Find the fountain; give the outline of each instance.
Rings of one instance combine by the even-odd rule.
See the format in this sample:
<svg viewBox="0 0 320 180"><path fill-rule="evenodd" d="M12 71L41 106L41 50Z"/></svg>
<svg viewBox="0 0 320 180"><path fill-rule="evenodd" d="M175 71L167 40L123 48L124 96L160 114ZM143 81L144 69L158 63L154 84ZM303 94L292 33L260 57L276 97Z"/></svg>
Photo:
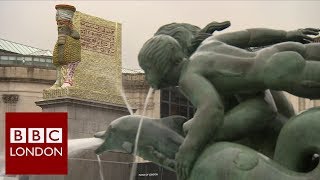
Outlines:
<svg viewBox="0 0 320 180"><path fill-rule="evenodd" d="M207 179L246 179L263 179L268 173L268 180L276 180L280 179L289 180L299 180L316 179L320 177L320 167L317 163L306 172L301 174L302 170L308 167L308 159L297 159L294 157L302 157L307 153L312 154L318 151L310 148L320 142L320 137L316 132L320 129L320 125L317 118L320 114L320 108L315 108L305 112L302 114L291 119L283 128L278 139L278 143L275 151L274 160L248 147L236 143L222 142L213 143L207 146L196 162L190 176L190 180ZM175 122L177 128L187 121L181 117L172 116L167 118L159 119L151 119L144 116L144 122L141 128L142 134L139 145L138 151L138 155L146 159L154 162L170 170L174 171L176 162L174 156L183 141L184 137L180 134L181 130L175 128L167 122ZM104 144L98 148L98 154L104 151L123 151L121 144L134 140L141 116L126 116L113 121L111 124L112 129L108 129L104 136L100 135L101 138L105 138ZM305 136L301 137L299 133L304 132ZM126 153L133 153L130 150ZM310 135L314 138L309 139ZM301 167L301 164L307 165ZM149 146L148 149L143 147ZM126 139L122 138L126 135ZM244 177L243 173L247 174Z"/></svg>
<svg viewBox="0 0 320 180"><path fill-rule="evenodd" d="M133 153L132 146L138 147L137 153L143 158L157 163L176 172L179 179L184 180L227 180L240 179L297 180L320 179L320 166L315 157L320 151L319 120L320 108L310 109L298 115L289 112L290 104L285 104L281 94L267 89L285 90L299 96L309 98L320 98L319 91L319 53L320 45L315 43L304 45L306 39L312 39L307 35L318 35L319 29L308 28L291 31L282 31L267 29L251 29L244 31L211 36L215 30L222 30L231 24L212 22L203 29L183 23L172 23L163 27L164 33L157 34L146 42L139 53L139 63L146 73L146 79L153 88L163 88L171 86L178 86L196 107L197 111L193 119L180 125L173 116L157 120L144 117L130 116L122 117L112 122L105 133L100 133L95 136L106 140L96 151L99 155L105 151L122 151ZM240 49L253 46L260 47L267 45L272 45L257 52L250 52ZM134 140L139 128L142 135L138 144ZM236 104L230 106L228 99L224 97L234 98ZM178 123L174 126L179 128L172 128L172 122ZM167 123L166 119L171 119L171 124ZM141 126L139 119L144 119ZM275 43L289 41L285 43L277 44ZM301 43L291 43L296 41Z"/></svg>
<svg viewBox="0 0 320 180"><path fill-rule="evenodd" d="M99 172L101 180L104 180L103 169L100 157L98 154L97 157L99 165Z"/></svg>
<svg viewBox="0 0 320 180"><path fill-rule="evenodd" d="M87 150L94 150L102 144L104 142L100 139L94 138L82 138L80 139L74 139L68 140L68 156L71 157L77 156L81 155L81 153L86 151Z"/></svg>
<svg viewBox="0 0 320 180"><path fill-rule="evenodd" d="M141 129L143 122L144 118L143 117L145 114L148 103L148 101L151 96L153 91L152 88L149 88L148 94L147 94L144 105L141 118L139 122L139 124L136 135L134 146L133 154L134 158L134 162L132 167L131 169L130 176L130 180L134 180L135 174L136 174L137 166L136 161L138 145L141 131ZM129 109L129 106L128 107Z"/></svg>

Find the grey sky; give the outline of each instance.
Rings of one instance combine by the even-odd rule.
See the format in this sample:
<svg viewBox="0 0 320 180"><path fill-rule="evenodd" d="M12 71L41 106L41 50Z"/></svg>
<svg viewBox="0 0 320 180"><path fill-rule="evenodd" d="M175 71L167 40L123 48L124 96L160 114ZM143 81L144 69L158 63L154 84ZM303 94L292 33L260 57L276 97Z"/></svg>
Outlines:
<svg viewBox="0 0 320 180"><path fill-rule="evenodd" d="M108 20L122 23L123 28L122 35L122 52L123 67L134 69L139 68L137 61L137 55L144 42L162 25L173 22L187 22L201 27L214 20L219 21L230 20L232 25L226 32L256 27L265 27L277 29L291 30L306 27L320 27L319 19L320 1L241 1L236 1L0 1L0 38L6 39L44 49L52 49L56 40L57 36L55 20L55 5L61 3L72 4L81 12L100 17Z"/></svg>

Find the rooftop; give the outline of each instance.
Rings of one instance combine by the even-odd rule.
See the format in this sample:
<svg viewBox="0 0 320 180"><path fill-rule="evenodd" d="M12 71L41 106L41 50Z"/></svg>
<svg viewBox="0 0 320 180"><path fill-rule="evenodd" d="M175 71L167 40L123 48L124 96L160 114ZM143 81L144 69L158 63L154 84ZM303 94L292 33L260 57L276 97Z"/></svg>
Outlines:
<svg viewBox="0 0 320 180"><path fill-rule="evenodd" d="M0 64L5 65L33 65L49 67L55 67L52 63L52 55L51 51L41 49L18 43L3 39L0 38L0 51L3 50L5 51L15 53L13 54L7 54L1 55L0 53ZM144 71L140 69L132 69L122 68L122 73L125 74L144 74ZM46 57L36 57L38 56L48 56Z"/></svg>
<svg viewBox="0 0 320 180"><path fill-rule="evenodd" d="M23 55L27 55L42 56L52 56L52 55L51 51L47 50L45 50L29 46L18 43L3 39L0 38L0 50L2 50L6 51Z"/></svg>

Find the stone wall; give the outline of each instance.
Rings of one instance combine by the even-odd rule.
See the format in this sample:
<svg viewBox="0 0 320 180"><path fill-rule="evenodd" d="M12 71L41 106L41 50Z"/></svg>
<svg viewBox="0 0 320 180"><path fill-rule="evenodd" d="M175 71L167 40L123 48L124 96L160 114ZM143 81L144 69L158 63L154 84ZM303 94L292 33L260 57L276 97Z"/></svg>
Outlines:
<svg viewBox="0 0 320 180"><path fill-rule="evenodd" d="M5 112L42 112L41 108L37 106L34 102L42 99L42 90L47 88L51 86L54 82L56 74L55 70L51 68L47 68L31 66L11 66L7 65L5 66L0 66L0 157L4 152L4 130Z"/></svg>
<svg viewBox="0 0 320 180"><path fill-rule="evenodd" d="M307 109L318 106L320 106L320 100L311 100L306 98L302 98L292 95L288 93L286 93L286 95L292 104L296 113L298 113L302 112Z"/></svg>
<svg viewBox="0 0 320 180"><path fill-rule="evenodd" d="M122 76L122 82L125 95L126 95L130 105L132 107L136 110L135 114L142 115L142 113L146 98L148 91L150 87L145 80L145 78L144 73L123 73ZM156 118L160 118L160 92L161 91L158 90L154 91L151 97L150 97L148 105L146 109L145 116Z"/></svg>

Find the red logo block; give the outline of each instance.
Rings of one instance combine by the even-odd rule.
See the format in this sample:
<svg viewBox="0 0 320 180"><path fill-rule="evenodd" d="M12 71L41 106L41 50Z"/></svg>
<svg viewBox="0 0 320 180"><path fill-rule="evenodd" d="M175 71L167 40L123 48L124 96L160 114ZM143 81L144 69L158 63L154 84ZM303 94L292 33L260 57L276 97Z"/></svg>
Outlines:
<svg viewBox="0 0 320 180"><path fill-rule="evenodd" d="M6 113L6 175L31 174L53 174L66 175L68 171L67 155L68 151L67 146L68 139L67 138L67 113Z"/></svg>

